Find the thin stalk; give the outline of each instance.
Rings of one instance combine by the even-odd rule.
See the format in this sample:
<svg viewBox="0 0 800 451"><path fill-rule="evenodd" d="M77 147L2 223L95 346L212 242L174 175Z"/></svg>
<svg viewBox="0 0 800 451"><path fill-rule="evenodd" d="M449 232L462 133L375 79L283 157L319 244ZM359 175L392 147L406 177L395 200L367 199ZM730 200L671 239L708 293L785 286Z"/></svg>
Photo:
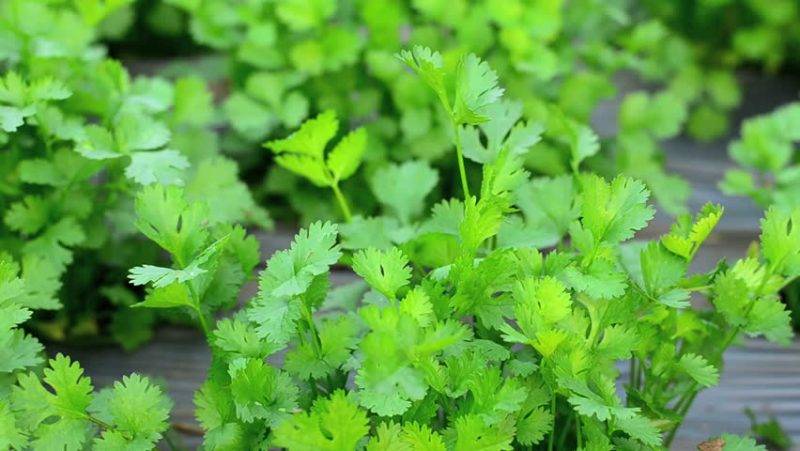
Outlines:
<svg viewBox="0 0 800 451"><path fill-rule="evenodd" d="M197 313L201 327L206 337L210 336L211 332L205 316L199 307L196 307L195 309Z"/></svg>
<svg viewBox="0 0 800 451"><path fill-rule="evenodd" d="M573 419L575 415L568 416L563 428L559 436L558 444L557 449L565 449L565 443L568 432L572 424ZM554 423L555 425L555 418Z"/></svg>
<svg viewBox="0 0 800 451"><path fill-rule="evenodd" d="M454 138L457 156L457 160L464 197L465 200L471 197L467 179L462 147L460 133L460 129L458 124L454 122L453 125L454 130L455 138Z"/></svg>
<svg viewBox="0 0 800 451"><path fill-rule="evenodd" d="M303 312L304 316L309 328L309 332L311 333L311 345L316 357L322 360L321 341L313 319L313 315L309 307L304 304Z"/></svg>
<svg viewBox="0 0 800 451"><path fill-rule="evenodd" d="M113 427L109 424L91 415L86 414L85 417L87 420L93 423L106 430L112 430L113 432Z"/></svg>
<svg viewBox="0 0 800 451"><path fill-rule="evenodd" d="M582 436L581 423L580 419L576 413L576 439L577 449L581 449L583 448L582 443Z"/></svg>
<svg viewBox="0 0 800 451"><path fill-rule="evenodd" d="M682 423L682 421L699 392L698 385L695 381L686 392L691 393L687 398L685 394L676 405L677 412L680 418L678 422L672 429L666 439L665 444L668 448ZM731 332L720 347L717 348L717 352L712 362L722 359L723 354L732 343L741 331L741 326L737 326ZM770 277L772 277L774 268L782 264L783 260L780 260L772 266L767 268L758 287L755 292L758 296L767 284ZM745 313L745 317L749 316L756 302L751 302ZM785 281L784 287L790 283L795 278L791 278Z"/></svg>
<svg viewBox="0 0 800 451"><path fill-rule="evenodd" d="M192 309L194 309L197 314L199 321L201 327L206 337L210 337L211 331L204 315L200 306L200 298L190 280L187 284L193 301ZM179 264L180 268L185 266Z"/></svg>
<svg viewBox="0 0 800 451"><path fill-rule="evenodd" d="M557 417L556 414L556 395L554 391L551 398L551 413L553 417L553 426L550 432L550 435L548 443L548 451L553 451L554 447L555 432L556 428L555 426Z"/></svg>
<svg viewBox="0 0 800 451"><path fill-rule="evenodd" d="M352 218L352 214L346 199L339 187L338 183L334 183L331 187L333 191L338 204L346 222L350 222Z"/></svg>
<svg viewBox="0 0 800 451"><path fill-rule="evenodd" d="M682 397L676 406L677 412L679 419L675 426L670 431L665 441L665 445L668 449L685 417L699 392L698 383L694 381L687 391ZM718 351L713 361L719 360L723 355L725 350L729 347L740 331L740 326L737 326L718 349ZM687 398L686 393L690 393Z"/></svg>

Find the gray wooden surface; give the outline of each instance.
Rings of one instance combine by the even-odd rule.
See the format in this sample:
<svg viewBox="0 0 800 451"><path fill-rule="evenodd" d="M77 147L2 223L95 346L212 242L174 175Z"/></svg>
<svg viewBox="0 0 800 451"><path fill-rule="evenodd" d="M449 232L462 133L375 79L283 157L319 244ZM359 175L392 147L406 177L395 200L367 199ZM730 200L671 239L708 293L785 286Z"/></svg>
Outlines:
<svg viewBox="0 0 800 451"><path fill-rule="evenodd" d="M680 430L673 449L694 449L699 442L724 432L745 433L750 426L742 410L748 405L761 417L775 414L796 442L800 440L800 342L784 349L761 341L748 341L742 346L733 348L725 354L726 369L719 385L702 393L697 399L684 427ZM126 353L116 348L89 349L83 348L67 349L69 353L81 362L97 387L108 385L123 375L138 372L163 380L175 404L172 421L180 425L196 426L193 414L192 394L203 381L209 362L209 353L201 336L194 330L167 327L158 331L152 341L135 352ZM716 185L731 164L727 157L725 140L709 144L697 144L682 137L666 144L668 170L684 175L692 184L694 189L690 204L693 210L708 201L720 203L726 206L726 215L717 232L698 257L698 269L705 269L722 256L732 260L742 255L748 243L755 238L761 212L746 199L734 199L723 196ZM744 75L746 110L741 116L769 111L781 103L797 97L799 83L795 80L771 81ZM289 230L280 230L275 233L263 236L264 258L287 245L290 238ZM619 104L612 101L603 107L597 128L613 131L613 121L606 120ZM658 217L647 234L652 235L666 230L670 218ZM181 439L188 450L196 448L201 439L190 434L182 434ZM350 277L340 273L336 279Z"/></svg>

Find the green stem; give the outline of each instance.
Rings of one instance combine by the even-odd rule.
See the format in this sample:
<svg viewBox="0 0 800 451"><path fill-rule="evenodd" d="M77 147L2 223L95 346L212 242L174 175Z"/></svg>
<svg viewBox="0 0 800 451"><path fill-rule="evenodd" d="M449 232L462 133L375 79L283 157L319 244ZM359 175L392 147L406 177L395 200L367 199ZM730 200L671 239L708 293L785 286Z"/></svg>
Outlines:
<svg viewBox="0 0 800 451"><path fill-rule="evenodd" d="M210 329L204 314L199 307L195 307L195 310L198 316L200 325L206 337L209 337L211 333Z"/></svg>
<svg viewBox="0 0 800 451"><path fill-rule="evenodd" d="M199 321L201 327L206 337L210 337L211 331L204 315L200 306L200 298L191 281L186 284L189 289L190 295L194 304L191 307L197 314ZM179 264L182 269L184 266Z"/></svg>
<svg viewBox="0 0 800 451"><path fill-rule="evenodd" d="M576 419L576 440L577 448L575 449L581 449L583 448L582 443L582 434L580 417L576 414L575 413Z"/></svg>
<svg viewBox="0 0 800 451"><path fill-rule="evenodd" d="M674 438L685 416L688 412L699 392L699 383L693 382L676 406L678 418L678 421L669 433L665 441L665 445L668 449ZM717 352L711 362L721 359L725 351L731 344L738 335L740 331L740 326L737 326L728 336L720 347L718 347ZM690 395L686 396L687 392Z"/></svg>
<svg viewBox="0 0 800 451"><path fill-rule="evenodd" d="M303 307L303 313L311 334L311 340L312 348L315 354L318 359L322 359L321 342L315 324L313 320L313 315L309 307L305 305Z"/></svg>
<svg viewBox="0 0 800 451"><path fill-rule="evenodd" d="M551 398L551 413L553 417L553 426L550 432L550 435L548 443L548 451L553 451L554 447L555 432L556 428L555 426L557 418L556 413L556 395L554 391Z"/></svg>
<svg viewBox="0 0 800 451"><path fill-rule="evenodd" d="M94 423L104 429L113 431L113 427L107 423L91 415L86 414L88 415L85 416L87 420L93 423Z"/></svg>
<svg viewBox="0 0 800 451"><path fill-rule="evenodd" d="M573 419L575 416L573 415L569 415L559 435L559 437L557 449L565 449L565 443L568 432L572 424ZM555 425L555 419L554 422Z"/></svg>
<svg viewBox="0 0 800 451"><path fill-rule="evenodd" d="M338 183L334 183L331 187L333 191L338 204L346 222L350 222L352 218L352 214L346 199L339 187Z"/></svg>
<svg viewBox="0 0 800 451"><path fill-rule="evenodd" d="M453 123L455 138L454 137L456 149L458 166L459 170L462 187L463 192L465 200L470 198L470 192L467 179L465 166L462 148L459 124Z"/></svg>

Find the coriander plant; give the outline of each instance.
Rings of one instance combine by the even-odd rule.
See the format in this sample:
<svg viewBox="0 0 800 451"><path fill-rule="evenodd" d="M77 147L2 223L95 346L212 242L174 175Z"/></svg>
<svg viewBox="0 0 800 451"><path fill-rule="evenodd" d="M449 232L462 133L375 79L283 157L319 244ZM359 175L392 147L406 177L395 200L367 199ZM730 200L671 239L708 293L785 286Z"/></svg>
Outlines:
<svg viewBox="0 0 800 451"><path fill-rule="evenodd" d="M103 48L95 43L96 24L123 2L106 2L94 9L80 2L33 2L14 0L0 4L0 33L4 44L0 56L3 72L0 76L0 211L0 244L20 264L22 273L36 279L44 302L36 307L55 311L49 314L38 314L31 324L40 334L56 340L107 333L128 349L146 341L155 318L151 312L128 310L140 294L128 288L122 275L131 264L159 260L158 250L139 238L133 225L133 196L141 187L156 184L184 186L187 198L208 202L210 207L202 220L209 225L238 222L269 226L269 216L254 201L245 185L239 181L237 165L220 154L212 126L213 110L211 95L203 81L193 76L172 81L157 77L131 77L118 61L105 57Z"/></svg>
<svg viewBox="0 0 800 451"><path fill-rule="evenodd" d="M721 263L707 271L691 274L689 267L723 213L721 207L708 205L694 216L681 215L667 235L651 241L632 240L655 215L644 183L622 175L611 180L580 171L581 156L576 154L571 175L552 178L532 178L523 168L525 152L505 142L482 165L479 189L435 205L428 216L391 216L354 220L341 226L319 221L300 231L289 248L271 255L259 277L259 292L242 311L219 321L208 336L213 362L206 382L195 396L197 416L205 431L204 446L209 449L251 449L279 447L291 450L389 449L462 450L478 446L495 450L535 448L636 449L669 446L698 392L718 382L724 351L742 335L759 336L784 344L792 337L788 313L775 294L800 272L800 244L793 216L771 208L763 221L760 248L732 265ZM184 268L133 268L131 280L149 283L154 293L169 286L188 293L204 285L208 275L190 268L215 267L216 241ZM456 77L460 100L450 109L471 118L459 132L480 133L473 124L491 120L492 106L500 102L496 80ZM441 71L433 52L420 49L400 55L435 87ZM331 288L330 269L337 264L350 268L358 277L351 283ZM728 445L757 449L753 441L725 434L721 439ZM298 135L324 149L324 142L308 138L319 122Z"/></svg>
<svg viewBox="0 0 800 451"><path fill-rule="evenodd" d="M403 47L422 45L442 49L442 65L453 71L464 53L472 52L485 58L503 79L507 90L519 103L509 107L508 114L522 114L545 127L535 153L524 162L528 170L545 175L569 174L572 153L593 153L589 167L610 177L620 173L643 179L665 210L672 214L683 213L690 188L685 181L664 171L660 141L674 137L685 128L712 139L725 131L727 112L739 103L738 86L731 74L700 65L691 43L665 25L642 6L625 2L573 2L421 1L287 2L215 0L165 0L166 6L186 12L190 36L229 59L227 82L232 90L222 106L233 133L226 135L230 150L242 156L249 166L261 159L247 155L248 144L278 135L299 125L305 119L333 109L347 127L363 126L370 135L364 169L339 188L349 196L356 196L365 213L375 212L375 200L358 189L387 162L422 160L444 172L443 180L457 180L464 186L465 168L447 157L455 118L439 109L439 92L426 90L423 81L409 73L393 55ZM288 203L304 223L338 214L324 195L288 174L280 164L270 167L263 191L275 206ZM617 95L615 75L632 72L658 88L651 94L625 87L623 107L619 114L619 131L598 139L587 125L599 103ZM445 182L441 189L448 194L460 188Z"/></svg>

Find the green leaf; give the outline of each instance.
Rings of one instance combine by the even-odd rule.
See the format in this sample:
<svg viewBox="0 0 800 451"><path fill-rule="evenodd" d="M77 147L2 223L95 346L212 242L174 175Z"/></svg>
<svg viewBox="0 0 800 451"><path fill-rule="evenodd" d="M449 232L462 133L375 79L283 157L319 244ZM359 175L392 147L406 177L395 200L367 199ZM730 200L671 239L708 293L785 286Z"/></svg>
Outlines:
<svg viewBox="0 0 800 451"><path fill-rule="evenodd" d="M580 165L584 160L598 153L600 149L599 138L589 127L584 126L580 126L575 130L570 130L570 137L571 165L573 172L578 173Z"/></svg>
<svg viewBox="0 0 800 451"><path fill-rule="evenodd" d="M18 128L24 125L24 118L30 114L24 110L19 108L0 105L0 130L11 133L16 132Z"/></svg>
<svg viewBox="0 0 800 451"><path fill-rule="evenodd" d="M700 385L706 387L710 387L716 385L719 380L718 370L703 357L692 353L682 355L678 363L679 367Z"/></svg>
<svg viewBox="0 0 800 451"><path fill-rule="evenodd" d="M693 224L690 214L680 215L670 229L670 233L662 237L661 241L664 246L673 253L682 257L687 260L691 260L699 248L712 232L722 216L724 210L722 206L708 203L697 213Z"/></svg>
<svg viewBox="0 0 800 451"><path fill-rule="evenodd" d="M147 293L143 301L132 306L133 307L162 308L169 308L185 306L190 307L194 305L188 288L179 280L162 287L155 288Z"/></svg>
<svg viewBox="0 0 800 451"><path fill-rule="evenodd" d="M417 45L410 50L402 50L396 57L417 73L420 77L436 94L442 104L450 115L453 114L449 99L445 85L445 74L441 54L432 50L427 47Z"/></svg>
<svg viewBox="0 0 800 451"><path fill-rule="evenodd" d="M158 149L168 143L171 136L170 132L165 124L141 113L128 113L122 115L117 121L114 128L114 136L119 152L129 154L135 151Z"/></svg>
<svg viewBox="0 0 800 451"><path fill-rule="evenodd" d="M55 394L48 394L49 402L59 415L65 418L76 419L85 419L86 411L92 400L93 387L89 378L83 375L83 370L77 362L72 362L70 358L59 353L55 358L49 361L49 367L44 370L44 380L53 390Z"/></svg>
<svg viewBox="0 0 800 451"><path fill-rule="evenodd" d="M549 432L553 426L553 417L552 413L542 407L538 407L525 416L519 419L516 424L517 432L516 440L521 444L526 445L534 445L541 442Z"/></svg>
<svg viewBox="0 0 800 451"><path fill-rule="evenodd" d="M183 171L189 167L189 163L187 159L176 150L168 149L164 149L159 151L143 152L134 152L131 156L131 163L125 170L125 175L129 178L142 185L146 185L157 183L164 185L183 185Z"/></svg>
<svg viewBox="0 0 800 451"><path fill-rule="evenodd" d="M278 426L274 432L273 445L283 447L291 451L334 451L356 449L359 442L369 431L369 425L366 413L348 398L343 390L337 390L328 398L320 398L316 400L309 413L298 413Z"/></svg>
<svg viewBox="0 0 800 451"><path fill-rule="evenodd" d="M134 373L128 376L123 376L122 380L114 383L113 388L104 390L100 392L89 409L95 416L105 422L114 426L114 432L123 436L128 441L139 443L144 442L153 445L159 441L170 426L168 422L172 402L164 395L159 387L152 384L147 378ZM107 434L108 431L103 433L103 440L108 440Z"/></svg>
<svg viewBox="0 0 800 451"><path fill-rule="evenodd" d="M763 255L769 264L771 271L790 277L800 275L800 209L794 210L791 214L772 206L767 212L761 223L762 234L760 238Z"/></svg>
<svg viewBox="0 0 800 451"><path fill-rule="evenodd" d="M335 181L345 180L354 174L361 162L366 147L367 139L367 134L365 128L360 128L350 132L346 137L342 138L327 156L327 166L333 175Z"/></svg>
<svg viewBox="0 0 800 451"><path fill-rule="evenodd" d="M132 268L129 272L129 279L132 285L144 285L152 283L153 287L158 288L163 288L176 283L184 283L195 279L202 274L206 273L208 269L202 268L208 264L213 265L219 254L223 250L227 240L226 236L216 241L210 245L199 255L188 264L185 268L179 269L166 268L149 265L143 265Z"/></svg>
<svg viewBox="0 0 800 451"><path fill-rule="evenodd" d="M267 211L259 206L245 183L240 180L237 162L219 157L202 160L196 168L194 175L187 182L185 188L186 199L190 202L206 204L208 208L205 218L212 224L251 223L266 228L272 227L272 222Z"/></svg>
<svg viewBox="0 0 800 451"><path fill-rule="evenodd" d="M21 429L17 426L15 416L9 404L3 404L0 408L0 447L7 449L22 449L26 448L28 440Z"/></svg>
<svg viewBox="0 0 800 451"><path fill-rule="evenodd" d="M431 168L427 163L420 161L408 161L398 165L392 164L379 169L370 178L370 187L377 200L393 212L402 223L407 224L420 215L425 207L425 198L438 183L439 177L437 171Z"/></svg>
<svg viewBox="0 0 800 451"><path fill-rule="evenodd" d="M786 305L778 300L770 299L762 299L756 301L748 315L745 331L751 336L764 335L768 340L779 343L784 345L788 345L793 337L793 333L790 312L786 309Z"/></svg>
<svg viewBox="0 0 800 451"><path fill-rule="evenodd" d="M629 416L625 415L615 418L615 425L630 436L648 446L657 447L662 445L662 437L655 423L644 416L638 414L634 414Z"/></svg>
<svg viewBox="0 0 800 451"><path fill-rule="evenodd" d="M505 91L497 86L498 81L497 74L490 68L488 64L475 55L471 53L461 59L456 71L455 92L453 111L453 119L459 124L469 124L474 125L490 120L486 110L490 105L498 101Z"/></svg>
<svg viewBox="0 0 800 451"><path fill-rule="evenodd" d="M478 450L485 451L504 451L513 449L511 444L514 437L514 423L510 418L496 425L487 426L478 416L469 414L457 418L448 433L455 437L453 451L460 451Z"/></svg>
<svg viewBox="0 0 800 451"><path fill-rule="evenodd" d="M583 199L582 208L582 223L591 232L596 242L605 241L615 244L632 238L635 232L645 227L654 214L653 208L646 204L650 194L642 183L637 180L621 176L616 177L610 184L606 182L599 176L592 174L586 174L581 177Z"/></svg>
<svg viewBox="0 0 800 451"><path fill-rule="evenodd" d="M208 232L204 225L207 209L202 203L188 203L184 198L183 190L175 186L166 187L155 184L144 187L141 192L137 195L135 205L137 215L136 226L143 234L173 255L178 262L187 263L192 257L206 242Z"/></svg>
<svg viewBox="0 0 800 451"><path fill-rule="evenodd" d="M26 196L21 201L13 203L6 212L4 218L5 224L12 230L18 231L26 235L31 235L39 231L47 224L50 219L50 204L41 197L37 196Z"/></svg>
<svg viewBox="0 0 800 451"><path fill-rule="evenodd" d="M384 252L374 248L358 251L353 257L352 269L359 275L372 287L389 299L395 299L398 290L408 284L411 276L411 269L407 266L408 259L401 250L394 248Z"/></svg>
<svg viewBox="0 0 800 451"><path fill-rule="evenodd" d="M320 345L319 354L309 342L301 343L287 353L284 368L290 373L302 379L320 379L331 374L343 365L350 358L352 351L356 347L358 340L357 334L358 328L353 318L347 316L343 316L336 319L331 319L321 322L318 331Z"/></svg>
<svg viewBox="0 0 800 451"><path fill-rule="evenodd" d="M230 378L230 395L233 401L238 418L247 423L253 422L257 419L263 420L268 425L273 427L289 418L291 410L295 408L296 389L288 376L265 363L262 359L244 358L234 360L230 365L228 371Z"/></svg>
<svg viewBox="0 0 800 451"><path fill-rule="evenodd" d="M333 0L287 0L276 6L276 13L279 19L295 31L303 31L318 27L324 24L326 20L332 16L336 10L336 2Z"/></svg>
<svg viewBox="0 0 800 451"><path fill-rule="evenodd" d="M315 222L306 229L301 229L295 237L289 249L277 252L268 260L266 270L262 272L259 286L262 294L277 297L295 296L305 293L311 285L314 278L327 272L331 266L337 262L341 255L339 247L336 243L338 230L337 225L327 222Z"/></svg>
<svg viewBox="0 0 800 451"><path fill-rule="evenodd" d="M174 106L172 116L172 123L191 126L204 126L209 124L213 118L214 111L212 94L208 90L204 81L196 76L192 76L178 79L175 83L174 92Z"/></svg>

